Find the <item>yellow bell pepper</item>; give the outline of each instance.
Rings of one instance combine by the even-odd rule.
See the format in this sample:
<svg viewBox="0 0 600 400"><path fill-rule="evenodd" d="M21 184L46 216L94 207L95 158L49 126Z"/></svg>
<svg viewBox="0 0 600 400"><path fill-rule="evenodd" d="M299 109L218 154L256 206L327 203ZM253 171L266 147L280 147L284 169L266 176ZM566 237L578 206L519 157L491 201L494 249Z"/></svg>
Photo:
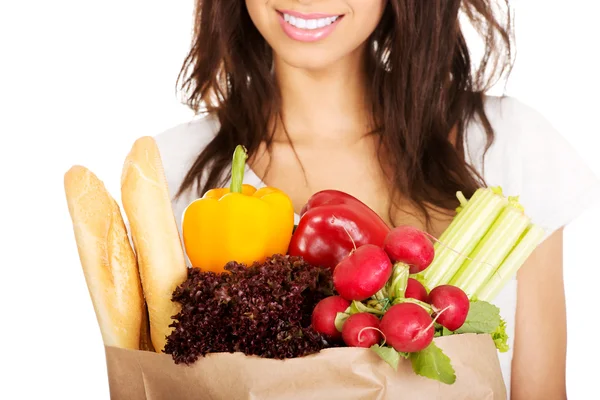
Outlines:
<svg viewBox="0 0 600 400"><path fill-rule="evenodd" d="M242 184L247 156L246 148L237 145L233 158L230 188L220 188L207 191L203 197L192 202L184 211L182 225L183 239L186 253L193 267L215 272L222 272L227 262L234 261L248 265L256 261L261 262L273 254L287 254L294 226L294 211L292 201L283 191L270 187L256 188L250 185Z"/></svg>

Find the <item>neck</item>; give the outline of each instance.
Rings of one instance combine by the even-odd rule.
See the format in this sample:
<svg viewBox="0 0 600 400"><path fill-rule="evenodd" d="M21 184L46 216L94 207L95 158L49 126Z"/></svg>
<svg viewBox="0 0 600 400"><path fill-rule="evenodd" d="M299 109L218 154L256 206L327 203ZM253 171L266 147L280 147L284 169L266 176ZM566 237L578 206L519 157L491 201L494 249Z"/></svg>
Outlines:
<svg viewBox="0 0 600 400"><path fill-rule="evenodd" d="M286 133L294 144L334 141L355 141L364 136L370 129L369 105L367 97L363 49L337 62L325 70L309 70L296 68L275 57L275 72L282 98L281 120L277 126L275 141L283 140L287 141Z"/></svg>

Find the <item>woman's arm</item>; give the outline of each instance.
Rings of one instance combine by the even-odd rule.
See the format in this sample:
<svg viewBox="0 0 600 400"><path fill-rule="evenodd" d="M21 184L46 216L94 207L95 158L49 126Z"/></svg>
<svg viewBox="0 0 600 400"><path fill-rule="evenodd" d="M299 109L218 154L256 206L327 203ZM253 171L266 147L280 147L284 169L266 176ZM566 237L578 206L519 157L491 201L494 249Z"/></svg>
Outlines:
<svg viewBox="0 0 600 400"><path fill-rule="evenodd" d="M511 400L542 400L566 399L566 311L563 278L563 229L553 234L538 247L518 273L518 290L514 350L511 383Z"/></svg>

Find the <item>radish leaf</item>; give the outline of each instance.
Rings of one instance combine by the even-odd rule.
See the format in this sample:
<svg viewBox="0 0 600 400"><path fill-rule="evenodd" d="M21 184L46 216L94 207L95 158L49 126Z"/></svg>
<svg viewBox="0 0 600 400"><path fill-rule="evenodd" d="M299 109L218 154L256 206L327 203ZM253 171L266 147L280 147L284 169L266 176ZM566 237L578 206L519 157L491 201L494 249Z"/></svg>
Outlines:
<svg viewBox="0 0 600 400"><path fill-rule="evenodd" d="M450 334L463 334L467 333L484 334L491 334L496 347L501 353L509 351L508 336L506 332L506 322L501 318L499 308L485 301L471 301L468 315L466 321L460 328L453 332L451 332L444 328L438 336L447 336Z"/></svg>
<svg viewBox="0 0 600 400"><path fill-rule="evenodd" d="M413 370L418 375L439 381L446 384L453 384L456 379L455 371L448 356L443 353L443 351L432 342L428 347L418 352L410 354Z"/></svg>
<svg viewBox="0 0 600 400"><path fill-rule="evenodd" d="M460 328L454 331L455 334L468 333L493 333L499 326L501 322L500 312L499 308L485 301L471 301L469 311L466 320Z"/></svg>
<svg viewBox="0 0 600 400"><path fill-rule="evenodd" d="M409 357L409 354L396 351L396 350L389 346L381 346L377 344L370 347L372 351L373 350L378 356L392 367L396 372L397 370L398 364L400 360L400 357L407 358Z"/></svg>

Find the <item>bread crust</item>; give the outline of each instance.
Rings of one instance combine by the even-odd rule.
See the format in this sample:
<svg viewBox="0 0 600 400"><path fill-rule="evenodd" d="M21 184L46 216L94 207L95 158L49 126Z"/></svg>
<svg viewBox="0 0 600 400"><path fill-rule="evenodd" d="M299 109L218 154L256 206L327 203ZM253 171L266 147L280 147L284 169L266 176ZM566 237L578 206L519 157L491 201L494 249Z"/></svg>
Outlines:
<svg viewBox="0 0 600 400"><path fill-rule="evenodd" d="M144 301L135 254L131 246L124 221L119 206L96 175L85 167L76 165L69 169L64 176L64 187L79 255L85 278L105 345L135 350L139 349L144 306Z"/></svg>
<svg viewBox="0 0 600 400"><path fill-rule="evenodd" d="M188 277L183 248L173 212L167 184L159 151L153 137L145 136L136 140L124 162L121 180L121 198L128 221L140 272L141 282L148 309L151 339L155 351L162 352L166 343L166 338L172 330L169 326L172 322L172 317L179 312L180 306L171 300L174 290Z"/></svg>

